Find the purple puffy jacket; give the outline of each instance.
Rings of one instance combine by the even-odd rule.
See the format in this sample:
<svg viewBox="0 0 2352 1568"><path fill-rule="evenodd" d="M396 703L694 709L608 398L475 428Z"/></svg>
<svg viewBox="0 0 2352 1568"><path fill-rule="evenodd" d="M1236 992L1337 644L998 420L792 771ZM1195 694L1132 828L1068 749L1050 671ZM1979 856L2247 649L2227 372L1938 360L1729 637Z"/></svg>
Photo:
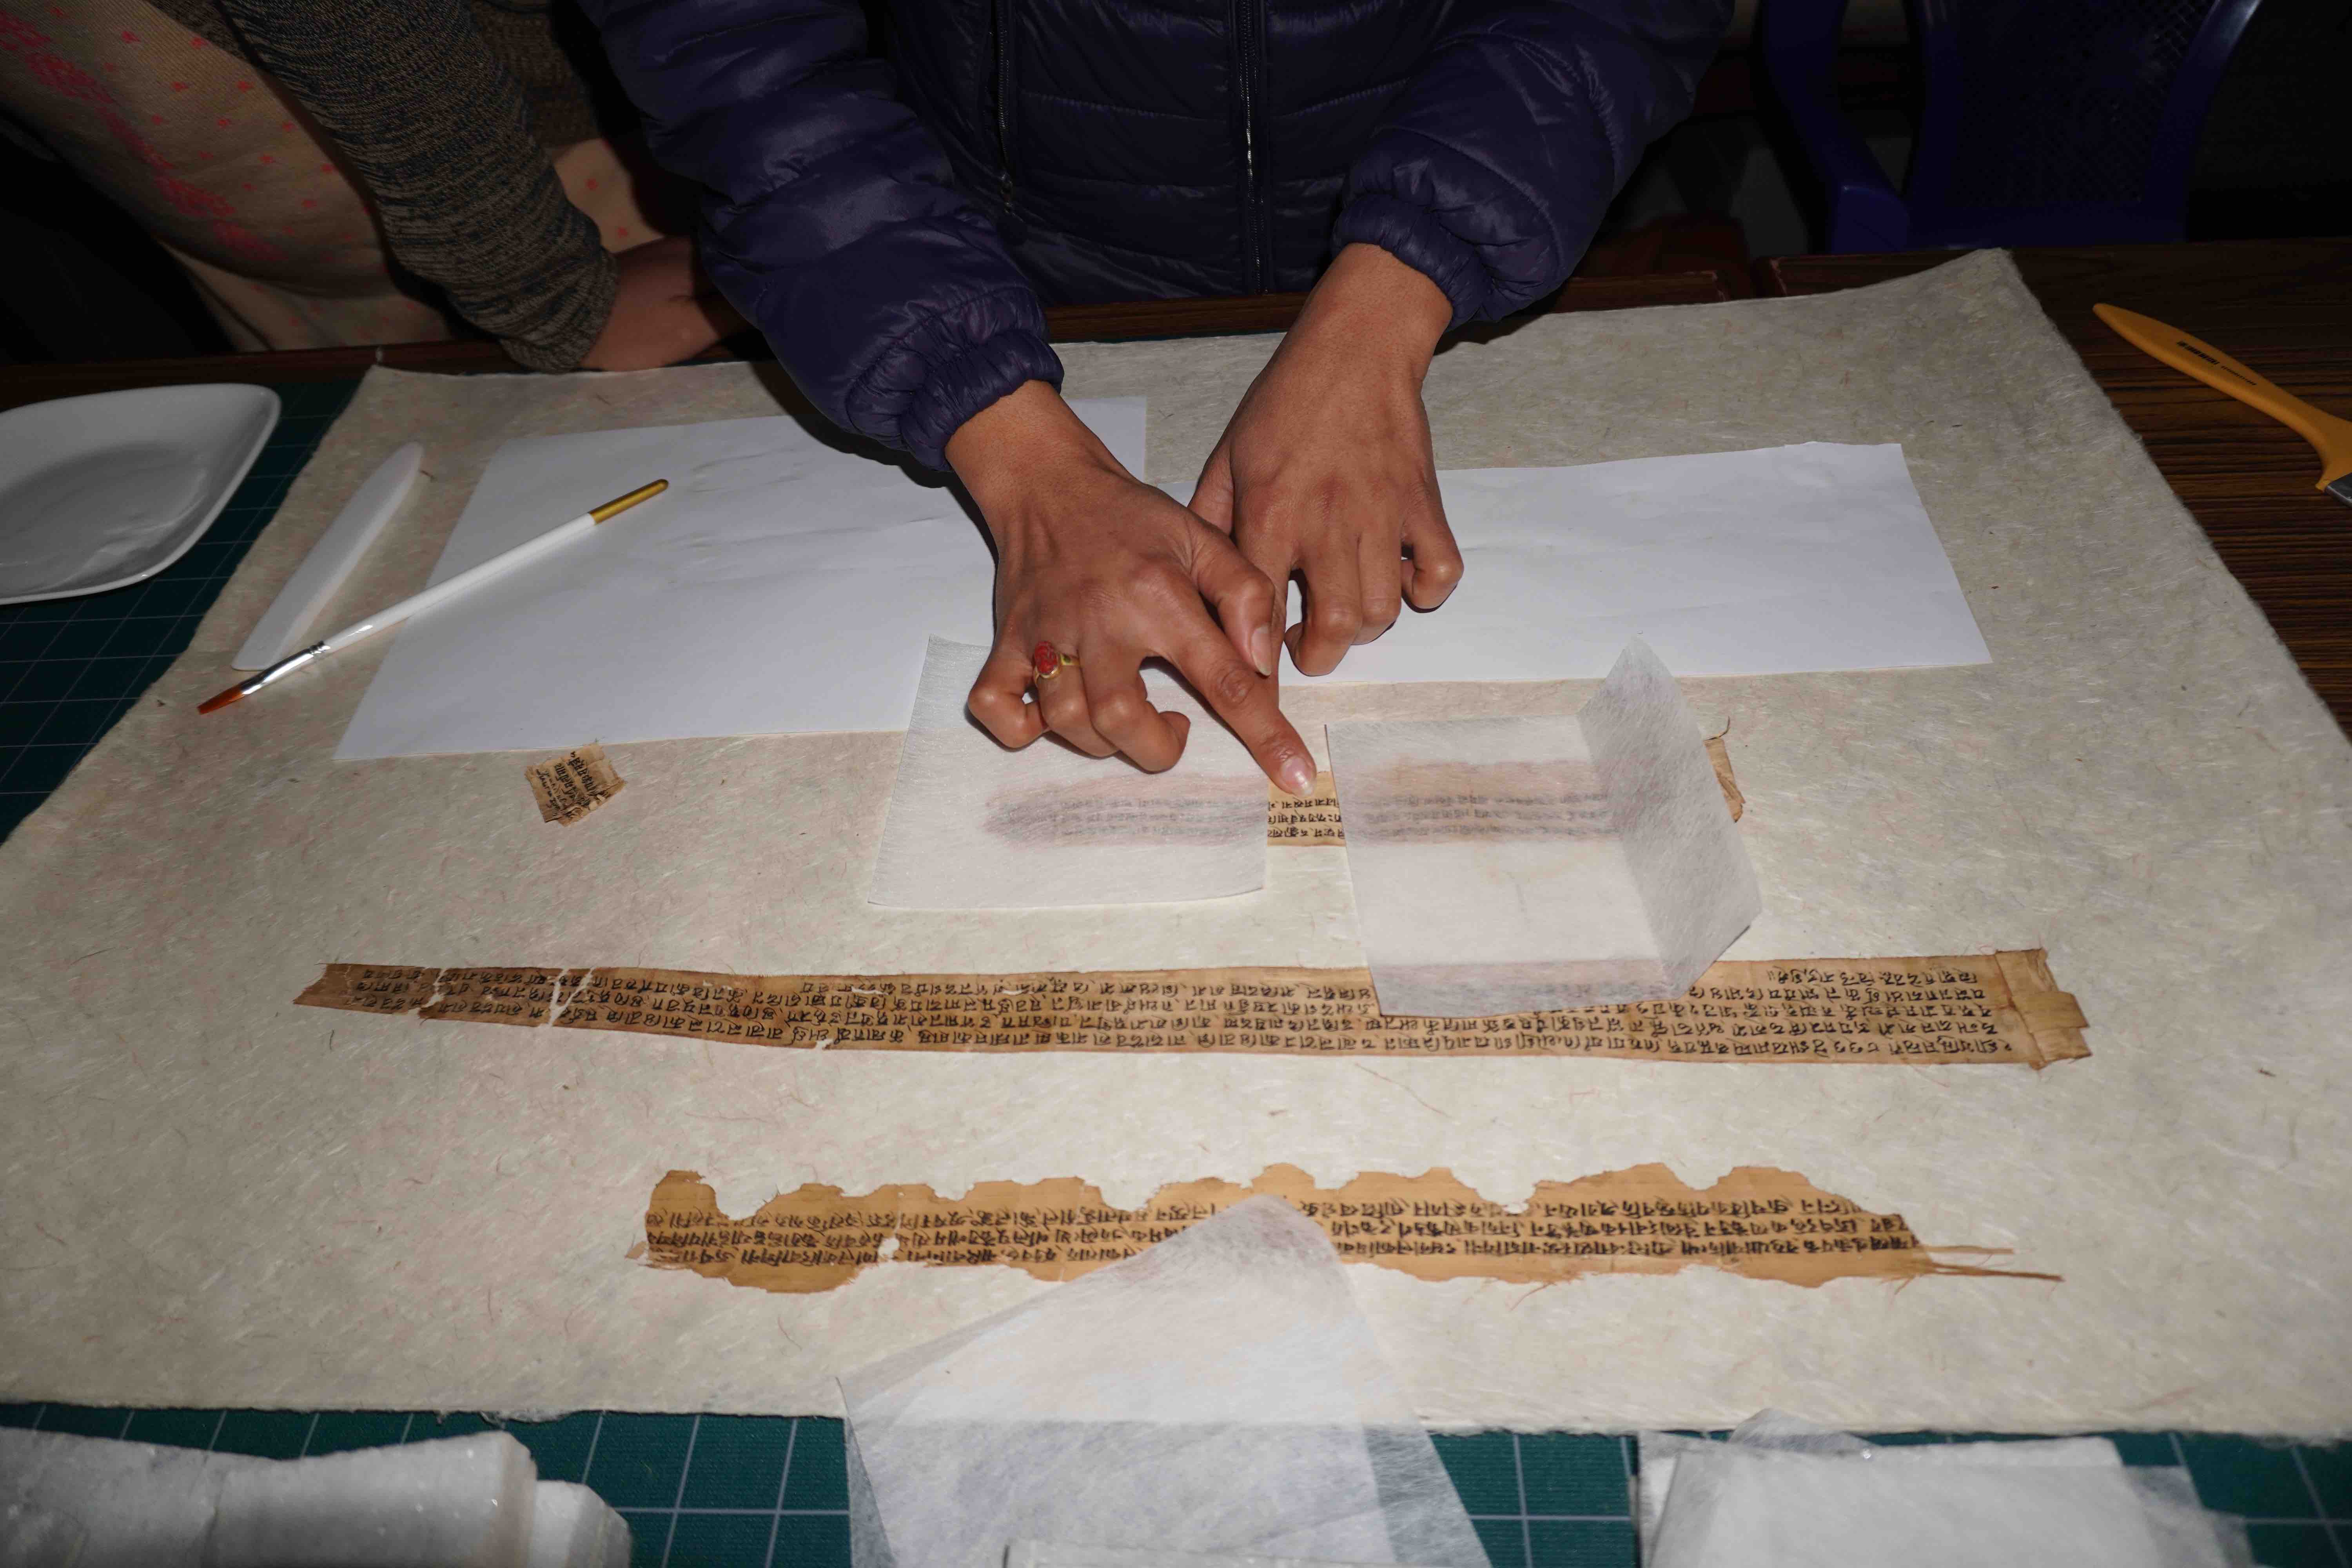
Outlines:
<svg viewBox="0 0 2352 1568"><path fill-rule="evenodd" d="M870 48L859 0L584 0L664 163L706 187L704 259L726 296L765 333L785 369L820 408L844 426L942 467L941 447L963 420L1026 380L1060 381L1039 303L1304 289L1339 244L1380 245L1432 278L1453 301L1455 322L1509 313L1563 281L1645 145L1681 117L1731 14L1728 0L887 0L887 62Z"/></svg>

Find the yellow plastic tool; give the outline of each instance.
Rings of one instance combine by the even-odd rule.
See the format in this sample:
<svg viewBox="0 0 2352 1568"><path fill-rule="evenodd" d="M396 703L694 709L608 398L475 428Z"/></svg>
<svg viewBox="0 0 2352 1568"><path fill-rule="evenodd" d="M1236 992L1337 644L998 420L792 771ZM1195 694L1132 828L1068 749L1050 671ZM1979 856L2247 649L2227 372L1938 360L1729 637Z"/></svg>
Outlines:
<svg viewBox="0 0 2352 1568"><path fill-rule="evenodd" d="M2239 399L2302 435L2318 452L2324 467L2316 487L2352 505L2352 422L2323 412L2202 341L2150 318L2103 303L2094 305L2095 313L2122 337L2154 358Z"/></svg>

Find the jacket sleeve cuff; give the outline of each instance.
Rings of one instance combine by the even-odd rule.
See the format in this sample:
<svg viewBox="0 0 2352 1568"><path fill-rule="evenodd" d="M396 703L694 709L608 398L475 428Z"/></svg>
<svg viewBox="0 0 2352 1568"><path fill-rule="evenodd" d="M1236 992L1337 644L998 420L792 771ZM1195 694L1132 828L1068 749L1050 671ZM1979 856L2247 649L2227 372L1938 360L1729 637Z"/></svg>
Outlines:
<svg viewBox="0 0 2352 1568"><path fill-rule="evenodd" d="M1450 331L1480 315L1488 299L1491 286L1486 266L1475 250L1423 205L1382 192L1363 192L1349 198L1335 228L1335 248L1358 242L1378 246L1428 277L1446 296L1454 307Z"/></svg>
<svg viewBox="0 0 2352 1568"><path fill-rule="evenodd" d="M943 447L970 417L1029 381L1044 381L1058 389L1063 380L1063 366L1041 333L1021 329L1002 330L946 360L931 363L922 384L908 400L898 419L898 438L917 460L936 469L948 468Z"/></svg>

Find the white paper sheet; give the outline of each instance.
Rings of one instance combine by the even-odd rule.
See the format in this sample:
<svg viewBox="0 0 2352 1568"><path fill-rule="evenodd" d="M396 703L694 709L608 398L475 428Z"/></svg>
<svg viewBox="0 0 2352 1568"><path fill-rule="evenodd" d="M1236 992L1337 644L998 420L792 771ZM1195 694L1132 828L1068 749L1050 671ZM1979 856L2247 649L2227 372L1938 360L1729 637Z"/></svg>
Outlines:
<svg viewBox="0 0 2352 1568"><path fill-rule="evenodd" d="M1659 658L1638 639L1628 646L1601 689L1578 716L1333 724L1328 731L1361 938L1381 1011L1388 1015L1477 1016L1679 996L1761 910L1755 872L1725 806L1695 720Z"/></svg>
<svg viewBox="0 0 2352 1568"><path fill-rule="evenodd" d="M1361 1318L1328 1236L1280 1200L1258 1197L1232 1207L1137 1255L936 1342L863 1368L840 1380L848 1420L852 1559L861 1568L1000 1568L1013 1542L1487 1568L1466 1513Z"/></svg>
<svg viewBox="0 0 2352 1568"><path fill-rule="evenodd" d="M656 476L678 487L562 555L404 627L344 734L338 758L530 749L698 736L897 729L914 689L920 639L935 631L975 642L988 637L993 561L946 486L827 444L795 421L780 417L536 438L509 444L490 463L430 579L436 582ZM1556 468L1464 469L1440 476L1447 511L1468 563L1465 583L1440 614L1406 614L1382 639L1350 651L1332 682L1564 679L1602 675L1629 636L1641 636L1685 676L1982 663L1990 657L1896 446L1809 445ZM1131 471L1143 472L1145 401L1120 397L1073 404Z"/></svg>
<svg viewBox="0 0 2352 1568"><path fill-rule="evenodd" d="M993 562L981 531L939 479L830 446L795 420L781 416L542 437L509 443L487 468L428 581L436 583L653 479L668 477L674 488L559 554L403 627L337 747L338 759L571 747L588 738L609 742L751 733L897 730L906 720L927 636L937 630L981 642L991 635ZM1132 472L1144 471L1144 398L1080 399L1071 405Z"/></svg>
<svg viewBox="0 0 2352 1568"><path fill-rule="evenodd" d="M1991 658L1913 483L1899 445L1811 444L1567 467L1447 470L1438 476L1444 507L1466 564L1464 581L1438 613L1406 612L1382 638L1350 650L1336 672L1311 679L1286 667L1285 680L1357 682L1589 679L1603 675L1629 637L1642 637L1677 674L1694 677L1981 664Z"/></svg>
<svg viewBox="0 0 2352 1568"><path fill-rule="evenodd" d="M868 900L881 906L928 909L1034 908L1186 901L1251 892L1265 884L1266 781L1245 748L1175 680L1150 669L1143 677L1153 705L1192 721L1185 752L1174 767L1156 774L1077 752L1047 737L1017 752L1001 746L968 715L965 699L990 650L932 637L899 760Z"/></svg>

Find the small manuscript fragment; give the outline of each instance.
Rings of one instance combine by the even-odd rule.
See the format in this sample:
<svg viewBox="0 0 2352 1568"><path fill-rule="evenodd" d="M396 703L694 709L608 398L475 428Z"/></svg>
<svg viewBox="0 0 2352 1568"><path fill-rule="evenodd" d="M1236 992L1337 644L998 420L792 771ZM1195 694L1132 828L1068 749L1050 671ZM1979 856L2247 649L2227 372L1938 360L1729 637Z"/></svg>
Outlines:
<svg viewBox="0 0 2352 1568"><path fill-rule="evenodd" d="M625 786L599 745L591 743L546 763L528 764L523 771L544 821L568 825L578 821L619 793Z"/></svg>
<svg viewBox="0 0 2352 1568"><path fill-rule="evenodd" d="M1717 961L1682 998L1481 1018L1383 1016L1366 971L1275 968L1001 974L760 975L645 968L417 967L332 963L296 1001L299 1005L446 1020L616 1031L793 1048L940 1051L1223 1052L1289 1055L1582 1056L1663 1061L2025 1064L2035 1068L2089 1055L2075 999L2057 988L2041 952L1941 957Z"/></svg>
<svg viewBox="0 0 2352 1568"><path fill-rule="evenodd" d="M1487 1200L1441 1167L1414 1177L1370 1173L1324 1190L1302 1169L1275 1164L1247 1185L1213 1179L1166 1185L1132 1211L1108 1205L1098 1189L1070 1177L1033 1183L978 1183L961 1198L942 1198L925 1184L890 1184L856 1196L814 1183L778 1196L744 1219L727 1218L697 1173L673 1170L656 1185L646 1211L645 1257L651 1267L688 1270L736 1285L793 1294L831 1290L880 1260L935 1266L1007 1266L1057 1282L1125 1258L1254 1194L1277 1195L1325 1228L1343 1260L1391 1268L1429 1281L1473 1278L1523 1284L1551 1284L1591 1273L1672 1273L1693 1264L1810 1288L1843 1277L1901 1280L1944 1274L2051 1279L1938 1260L1937 1251L1985 1257L1997 1249L1923 1245L1899 1214L1874 1214L1781 1169L1739 1166L1706 1190L1692 1189L1661 1163L1538 1185L1519 1210Z"/></svg>
<svg viewBox="0 0 2352 1568"><path fill-rule="evenodd" d="M1345 847L1345 837L1333 776L1328 771L1318 773L1308 795L1296 798L1271 783L1268 789L1267 844L1289 847Z"/></svg>
<svg viewBox="0 0 2352 1568"><path fill-rule="evenodd" d="M1739 821L1744 816L1744 796L1735 779L1723 734L1707 738L1705 743L1706 751L1733 821Z"/></svg>

